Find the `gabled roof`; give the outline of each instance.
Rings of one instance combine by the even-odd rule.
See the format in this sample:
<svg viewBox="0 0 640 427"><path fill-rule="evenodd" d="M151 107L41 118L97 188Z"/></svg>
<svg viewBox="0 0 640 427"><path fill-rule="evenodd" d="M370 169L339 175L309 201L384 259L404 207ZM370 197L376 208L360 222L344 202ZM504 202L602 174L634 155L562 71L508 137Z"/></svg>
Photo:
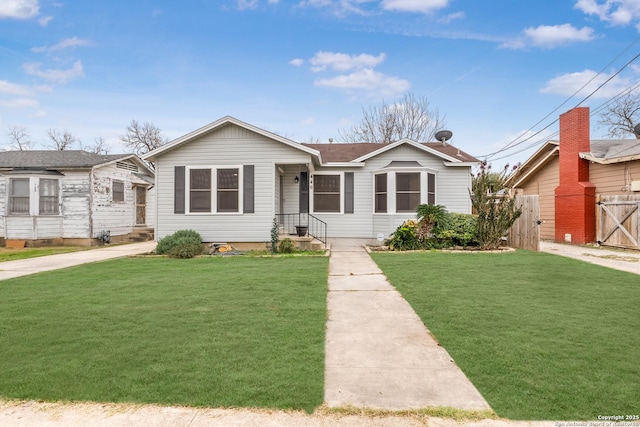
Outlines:
<svg viewBox="0 0 640 427"><path fill-rule="evenodd" d="M176 139L149 152L142 156L143 160L153 161L159 156L167 152L194 140L223 127L232 124L246 129L305 152L319 158L321 154L316 150L276 134L257 127L241 121L231 116L226 116Z"/></svg>
<svg viewBox="0 0 640 427"><path fill-rule="evenodd" d="M616 163L640 159L640 139L626 139L624 140L590 140L590 152L586 153L580 153L580 157L596 163L605 164Z"/></svg>
<svg viewBox="0 0 640 427"><path fill-rule="evenodd" d="M408 139L404 139L390 144L368 143L343 143L321 144L302 144L308 147L312 147L320 152L323 160L328 163L349 162L361 162L384 152L395 148L403 144L409 144L423 151L428 152L449 162L465 162L477 163L479 160L449 144L444 145L440 142L418 143Z"/></svg>
<svg viewBox="0 0 640 427"><path fill-rule="evenodd" d="M550 161L558 155L559 151L559 141L549 140L528 159L515 170L508 178L505 183L506 187L518 188L526 179L546 165Z"/></svg>
<svg viewBox="0 0 640 427"><path fill-rule="evenodd" d="M134 154L119 154L105 155L97 154L81 150L30 150L26 151L8 151L0 152L0 168L7 169L23 168L40 169L87 169L99 165L126 159L137 158ZM138 158L137 162L142 164Z"/></svg>

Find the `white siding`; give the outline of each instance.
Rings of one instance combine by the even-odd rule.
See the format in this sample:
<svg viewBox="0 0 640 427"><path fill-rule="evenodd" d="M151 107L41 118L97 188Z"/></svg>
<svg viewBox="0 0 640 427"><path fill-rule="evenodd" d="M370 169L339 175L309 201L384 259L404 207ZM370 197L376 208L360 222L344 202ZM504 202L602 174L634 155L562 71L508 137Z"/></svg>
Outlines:
<svg viewBox="0 0 640 427"><path fill-rule="evenodd" d="M311 163L310 155L299 150L237 126L229 125L197 139L162 155L156 162L157 190L157 213L156 238L160 239L182 229L194 229L202 235L204 242L257 242L270 240L270 231L276 208L276 165ZM174 166L198 166L213 167L226 165L254 165L254 197L255 213L219 214L174 214ZM285 180L285 193L290 186ZM285 194L285 202L289 196Z"/></svg>
<svg viewBox="0 0 640 427"><path fill-rule="evenodd" d="M4 176L0 176L0 217L3 219L0 222L0 236L7 238L5 231L5 221L4 221L6 210L6 205L8 196L6 191L7 191L6 179Z"/></svg>
<svg viewBox="0 0 640 427"><path fill-rule="evenodd" d="M364 168L353 168L354 176L354 214L327 214L311 213L317 217L328 223L328 233L330 237L374 238L381 233L386 239L404 220L415 218L415 214L409 213L387 214L373 214L373 204L374 172L383 169L392 161L418 161L422 166L436 172L436 204L442 205L450 212L471 213L471 204L468 190L471 185L470 167L445 167L442 159L406 144L367 160ZM389 188L388 197L394 197L394 188ZM328 168L320 168L318 172L332 171Z"/></svg>
<svg viewBox="0 0 640 427"><path fill-rule="evenodd" d="M76 172L72 171L65 171L65 175L62 181L62 205L61 207L63 219L62 228L62 237L67 238L90 238L90 217L89 213L90 209L90 172L85 170Z"/></svg>
<svg viewBox="0 0 640 427"><path fill-rule="evenodd" d="M117 168L115 164L112 164L94 169L92 173L92 189L93 193L92 200L93 237L97 237L101 232L109 230L112 236L123 235L130 233L133 229L135 222L135 208L136 200L135 189L131 183L132 172L125 169ZM124 183L124 202L114 202L112 195L112 184L114 180L120 181Z"/></svg>

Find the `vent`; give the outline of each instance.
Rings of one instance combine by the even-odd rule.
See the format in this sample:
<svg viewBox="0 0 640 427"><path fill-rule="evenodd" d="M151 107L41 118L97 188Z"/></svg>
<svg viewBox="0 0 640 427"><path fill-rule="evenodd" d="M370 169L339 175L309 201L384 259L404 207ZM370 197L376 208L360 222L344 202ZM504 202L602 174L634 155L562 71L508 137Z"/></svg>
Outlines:
<svg viewBox="0 0 640 427"><path fill-rule="evenodd" d="M134 172L138 172L139 170L137 165L127 162L116 162L116 167L120 169L123 169L128 170Z"/></svg>
<svg viewBox="0 0 640 427"><path fill-rule="evenodd" d="M631 184L631 191L634 192L640 192L640 181L632 181Z"/></svg>

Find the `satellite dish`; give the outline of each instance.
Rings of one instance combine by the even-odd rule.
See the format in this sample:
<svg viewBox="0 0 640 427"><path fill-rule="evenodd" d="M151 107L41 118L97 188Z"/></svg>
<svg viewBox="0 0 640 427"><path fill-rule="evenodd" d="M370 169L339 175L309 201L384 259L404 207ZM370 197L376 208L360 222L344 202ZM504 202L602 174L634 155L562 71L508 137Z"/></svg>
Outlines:
<svg viewBox="0 0 640 427"><path fill-rule="evenodd" d="M634 130L635 135L640 135L640 124L638 124L633 128Z"/></svg>
<svg viewBox="0 0 640 427"><path fill-rule="evenodd" d="M448 141L452 136L453 135L451 131L447 130L442 130L435 133L435 138L439 141L441 141L445 146L446 141Z"/></svg>

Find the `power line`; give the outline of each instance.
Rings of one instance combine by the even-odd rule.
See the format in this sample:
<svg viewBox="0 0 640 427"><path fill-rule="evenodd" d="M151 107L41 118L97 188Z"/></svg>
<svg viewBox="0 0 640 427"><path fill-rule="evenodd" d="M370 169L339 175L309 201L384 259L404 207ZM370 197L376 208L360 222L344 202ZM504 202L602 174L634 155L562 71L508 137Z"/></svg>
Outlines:
<svg viewBox="0 0 640 427"><path fill-rule="evenodd" d="M509 149L522 144L531 139L558 121L557 119L538 131L523 140L517 141L525 134L531 131L563 106L573 98L589 84L600 75L612 64L616 61L628 50L640 40L640 37L638 37L624 49L612 60L606 65L595 75L588 81L584 84L557 107L532 126L527 130L504 146L504 147L497 151L480 157L490 158ZM576 106L576 107L580 105L592 96L607 83L616 76L640 56L638 53L633 59L628 62L613 75L600 85L586 97L581 100Z"/></svg>

